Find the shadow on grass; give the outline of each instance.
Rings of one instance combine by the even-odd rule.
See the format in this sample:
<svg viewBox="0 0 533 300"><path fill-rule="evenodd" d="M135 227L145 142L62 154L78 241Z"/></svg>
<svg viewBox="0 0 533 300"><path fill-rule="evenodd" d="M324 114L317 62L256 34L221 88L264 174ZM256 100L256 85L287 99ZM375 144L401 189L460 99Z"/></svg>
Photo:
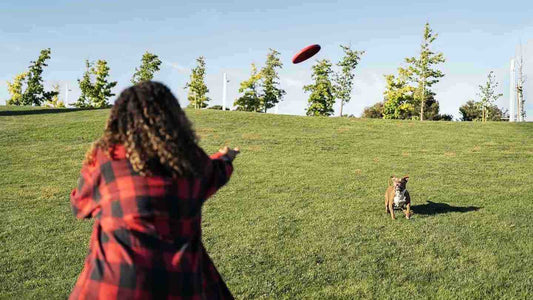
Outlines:
<svg viewBox="0 0 533 300"><path fill-rule="evenodd" d="M470 206L466 207L460 207L452 206L448 204L444 203L438 203L427 201L427 204L417 205L410 206L414 213L422 215L432 215L448 213L453 212L460 212L464 213L467 212L476 211L480 209L481 207Z"/></svg>
<svg viewBox="0 0 533 300"><path fill-rule="evenodd" d="M79 111L92 110L104 109L102 108L72 108L56 109L50 108L52 109L48 109L42 108L44 109L39 109L17 110L9 110L1 111L0 109L0 116L8 116L29 115L42 114L63 113L75 112Z"/></svg>

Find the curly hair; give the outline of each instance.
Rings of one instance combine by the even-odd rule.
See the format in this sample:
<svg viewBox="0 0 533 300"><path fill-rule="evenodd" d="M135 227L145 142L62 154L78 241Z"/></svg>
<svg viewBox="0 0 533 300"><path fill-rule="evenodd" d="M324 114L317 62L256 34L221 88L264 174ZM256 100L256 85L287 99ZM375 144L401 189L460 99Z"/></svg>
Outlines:
<svg viewBox="0 0 533 300"><path fill-rule="evenodd" d="M197 144L198 140L193 130L190 122L181 108L178 101L166 86L158 82L144 81L123 91L114 103L103 135L92 146L86 156L86 162L93 162L95 150L100 149L109 156L113 156L114 145L122 144L126 150L126 155L134 170L145 176L150 176L161 170L176 177L198 176L201 171L203 159L203 152Z"/></svg>

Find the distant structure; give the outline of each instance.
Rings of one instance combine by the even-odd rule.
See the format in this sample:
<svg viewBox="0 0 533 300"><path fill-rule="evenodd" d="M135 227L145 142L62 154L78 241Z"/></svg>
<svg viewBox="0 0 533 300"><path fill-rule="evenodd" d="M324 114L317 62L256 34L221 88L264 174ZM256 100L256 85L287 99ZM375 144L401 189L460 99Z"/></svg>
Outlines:
<svg viewBox="0 0 533 300"><path fill-rule="evenodd" d="M227 88L227 84L229 81L227 79L227 74L225 73L223 73L223 89L222 106L222 110L225 111L226 109L226 98Z"/></svg>
<svg viewBox="0 0 533 300"><path fill-rule="evenodd" d="M516 85L515 72L516 74L515 65L515 60L513 57L510 62L510 82L509 103L509 122L516 122L517 113L516 104Z"/></svg>
<svg viewBox="0 0 533 300"><path fill-rule="evenodd" d="M510 62L510 80L509 103L509 122L524 122L525 113L524 102L524 93L523 89L525 81L525 78L523 74L523 58L521 53L519 59L512 58Z"/></svg>
<svg viewBox="0 0 533 300"><path fill-rule="evenodd" d="M66 82L65 91L65 96L64 103L65 107L67 107L69 103L69 91L72 91L69 88L68 82Z"/></svg>

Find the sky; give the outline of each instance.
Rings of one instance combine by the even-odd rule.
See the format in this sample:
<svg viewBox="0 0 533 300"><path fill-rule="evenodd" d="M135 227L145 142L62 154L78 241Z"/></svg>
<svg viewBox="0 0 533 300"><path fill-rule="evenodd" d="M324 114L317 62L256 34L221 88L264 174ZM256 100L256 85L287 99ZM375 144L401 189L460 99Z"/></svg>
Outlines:
<svg viewBox="0 0 533 300"><path fill-rule="evenodd" d="M404 58L418 55L424 25L427 21L438 36L431 49L443 53L447 61L439 67L446 75L433 87L442 112L460 117L458 108L469 99L477 99L478 86L484 83L489 72L493 70L499 84L497 91L504 94L495 104L504 108L509 108L509 61L522 49L525 73L528 78L525 85L527 119L533 122L533 90L533 1L358 1L251 1L130 1L2 0L0 4L0 105L9 98L6 82L27 69L30 61L37 59L41 49L51 48L51 57L43 73L44 85L61 84L61 100L66 98L65 89L69 87L68 102L73 104L80 94L77 81L84 74L84 60L104 59L109 63L111 80L117 81L116 94L130 85L130 79L144 52L148 51L158 55L164 63L153 79L167 84L183 105L187 105L185 85L198 56L205 56L207 67L206 83L209 89L210 105L222 104L223 72L228 75L227 97L229 105L238 97L239 83L249 77L251 62L263 67L269 47L280 52L283 67L279 72L281 86L287 93L277 109L280 114L304 115L309 94L304 93L302 87L311 83L311 68L317 59L329 59L335 64L342 56L340 45L351 45L352 49L366 51L357 67L352 99L344 108L344 113L360 116L364 108L382 100L385 87L384 75L395 73L398 67L404 66ZM292 56L301 48L314 43L322 45L322 50L311 60L295 65L291 63ZM338 102L335 106L337 115L340 108Z"/></svg>

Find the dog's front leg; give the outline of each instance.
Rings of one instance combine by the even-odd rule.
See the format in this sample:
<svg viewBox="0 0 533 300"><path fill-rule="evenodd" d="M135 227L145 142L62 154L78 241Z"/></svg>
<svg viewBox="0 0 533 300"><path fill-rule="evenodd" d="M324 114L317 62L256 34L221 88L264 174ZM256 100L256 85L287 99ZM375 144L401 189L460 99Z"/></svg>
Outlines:
<svg viewBox="0 0 533 300"><path fill-rule="evenodd" d="M393 206L393 201L390 201L388 204L388 208L390 212L391 216L392 220L393 219L394 221L395 217Z"/></svg>
<svg viewBox="0 0 533 300"><path fill-rule="evenodd" d="M406 218L406 219L410 219L411 214L410 209L410 204L409 202L406 206L406 211L404 211Z"/></svg>
<svg viewBox="0 0 533 300"><path fill-rule="evenodd" d="M411 200L410 195L408 191L405 191L405 196L407 201L406 210L406 218L409 219L410 219L411 215L410 206Z"/></svg>

